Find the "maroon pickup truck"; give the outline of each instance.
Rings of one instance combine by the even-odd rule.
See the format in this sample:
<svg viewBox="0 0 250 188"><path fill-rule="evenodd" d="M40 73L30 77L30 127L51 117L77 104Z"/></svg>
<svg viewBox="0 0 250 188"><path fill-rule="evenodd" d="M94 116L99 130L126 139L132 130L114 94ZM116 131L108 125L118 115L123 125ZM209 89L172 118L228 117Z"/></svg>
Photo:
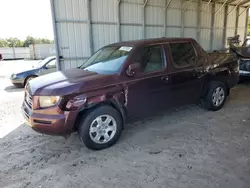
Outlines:
<svg viewBox="0 0 250 188"><path fill-rule="evenodd" d="M155 39L122 42L113 44L103 47L78 68L61 71L36 78L30 81L26 88L24 101L22 107L22 112L28 123L35 131L42 133L54 135L68 136L72 132L77 131L81 140L88 148L97 150L109 147L115 143L119 138L126 122L151 115L158 111L175 106L193 103L201 103L206 109L215 111L220 109L224 104L231 88L237 84L239 76L239 65L236 58L229 54L207 54L195 40L188 38L161 38Z"/></svg>

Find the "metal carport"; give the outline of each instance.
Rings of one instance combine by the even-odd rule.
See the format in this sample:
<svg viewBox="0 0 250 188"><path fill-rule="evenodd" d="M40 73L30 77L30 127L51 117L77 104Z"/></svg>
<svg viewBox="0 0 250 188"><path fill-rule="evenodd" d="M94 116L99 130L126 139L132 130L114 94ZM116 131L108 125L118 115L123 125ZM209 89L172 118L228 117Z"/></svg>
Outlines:
<svg viewBox="0 0 250 188"><path fill-rule="evenodd" d="M243 42L247 34L248 11L250 4L250 0L51 0L51 5L53 22L57 56L61 56L58 65L58 69L62 70L78 66L92 54L101 47L107 44L120 41L138 39L161 37L191 37L196 39L202 45L205 50L220 50L226 48L226 38L239 34Z"/></svg>

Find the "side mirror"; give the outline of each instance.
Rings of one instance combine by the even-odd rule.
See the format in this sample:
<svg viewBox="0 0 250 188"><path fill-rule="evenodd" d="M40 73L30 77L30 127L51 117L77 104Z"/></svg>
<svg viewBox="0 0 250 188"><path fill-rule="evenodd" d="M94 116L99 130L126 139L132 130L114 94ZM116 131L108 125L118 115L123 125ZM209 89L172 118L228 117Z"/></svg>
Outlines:
<svg viewBox="0 0 250 188"><path fill-rule="evenodd" d="M135 75L137 71L139 71L141 67L141 64L137 62L134 63L129 65L129 66L126 71L127 76L131 77Z"/></svg>

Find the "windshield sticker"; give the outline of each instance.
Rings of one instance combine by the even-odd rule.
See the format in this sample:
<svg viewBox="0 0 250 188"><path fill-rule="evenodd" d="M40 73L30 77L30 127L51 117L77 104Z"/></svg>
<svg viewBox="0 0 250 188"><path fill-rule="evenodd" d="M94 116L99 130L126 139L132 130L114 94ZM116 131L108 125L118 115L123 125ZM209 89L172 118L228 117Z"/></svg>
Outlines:
<svg viewBox="0 0 250 188"><path fill-rule="evenodd" d="M122 46L119 50L123 51L127 51L128 52L132 50L132 47Z"/></svg>

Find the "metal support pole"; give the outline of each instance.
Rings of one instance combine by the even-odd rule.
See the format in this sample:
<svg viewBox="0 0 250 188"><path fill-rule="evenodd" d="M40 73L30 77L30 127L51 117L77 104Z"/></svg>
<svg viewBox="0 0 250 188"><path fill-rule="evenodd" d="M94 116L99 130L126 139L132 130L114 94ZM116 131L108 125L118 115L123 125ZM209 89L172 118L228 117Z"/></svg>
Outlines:
<svg viewBox="0 0 250 188"><path fill-rule="evenodd" d="M225 49L226 47L226 36L227 32L226 34L227 30L227 26L228 18L227 14L228 10L228 5L226 5L225 8L224 18L223 33L223 44Z"/></svg>
<svg viewBox="0 0 250 188"><path fill-rule="evenodd" d="M173 0L165 0L165 6L164 10L165 12L164 27L164 36L167 36L167 10Z"/></svg>
<svg viewBox="0 0 250 188"><path fill-rule="evenodd" d="M163 36L166 37L167 35L167 28L166 30L167 22L167 11L166 7L168 3L168 0L165 0L165 4L164 13L164 31Z"/></svg>
<svg viewBox="0 0 250 188"><path fill-rule="evenodd" d="M184 0L182 0L181 5L181 37L184 37L184 20L185 18L184 19L185 13L183 7L184 9Z"/></svg>
<svg viewBox="0 0 250 188"><path fill-rule="evenodd" d="M142 23L143 21L143 37L145 40L146 36L146 10L145 9L147 5L148 1L149 0L144 0L143 9L143 18Z"/></svg>
<svg viewBox="0 0 250 188"><path fill-rule="evenodd" d="M89 38L90 50L91 56L94 52L93 37L92 28L91 19L92 21L91 16L91 0L87 0L87 15L88 17L87 21L89 32Z"/></svg>
<svg viewBox="0 0 250 188"><path fill-rule="evenodd" d="M52 19L53 28L54 34L54 39L56 54L56 59L57 71L63 70L62 69L62 67L61 66L59 57L60 57L59 45L58 32L56 24L55 8L54 1L56 0L50 0L51 7ZM34 53L35 55L35 50Z"/></svg>
<svg viewBox="0 0 250 188"><path fill-rule="evenodd" d="M199 0L198 4L197 17L197 41L200 42L201 27L201 0Z"/></svg>
<svg viewBox="0 0 250 188"><path fill-rule="evenodd" d="M214 28L215 16L214 11L215 13L215 3L213 3L212 6L212 10L211 25L210 40L210 50L212 51L213 50L214 38Z"/></svg>
<svg viewBox="0 0 250 188"><path fill-rule="evenodd" d="M229 11L227 15L230 15L235 9L239 7L239 4L243 1L241 0L237 3L237 4L233 9Z"/></svg>
<svg viewBox="0 0 250 188"><path fill-rule="evenodd" d="M245 11L249 12L247 11L250 7L250 5L242 11L239 15L240 17Z"/></svg>
<svg viewBox="0 0 250 188"><path fill-rule="evenodd" d="M238 14L239 16L239 8L240 10L239 5L236 10L236 20L235 27L235 31L234 35L236 36L238 33L239 17Z"/></svg>
<svg viewBox="0 0 250 188"><path fill-rule="evenodd" d="M223 4L214 14L216 15L225 5L229 0L225 0Z"/></svg>
<svg viewBox="0 0 250 188"><path fill-rule="evenodd" d="M244 0L243 2L239 4L239 6L243 6L247 3L249 3L249 0Z"/></svg>
<svg viewBox="0 0 250 188"><path fill-rule="evenodd" d="M166 4L165 9L167 9L173 0L168 0L170 1Z"/></svg>
<svg viewBox="0 0 250 188"><path fill-rule="evenodd" d="M212 0L209 0L209 1L201 11L202 12L208 7Z"/></svg>
<svg viewBox="0 0 250 188"><path fill-rule="evenodd" d="M117 3L117 38L120 43L121 39L121 27L120 18L121 20L120 8L121 0L118 0Z"/></svg>
<svg viewBox="0 0 250 188"><path fill-rule="evenodd" d="M247 37L248 33L248 18L249 18L248 14L249 10L249 6L248 5L246 16L245 30L244 42Z"/></svg>

